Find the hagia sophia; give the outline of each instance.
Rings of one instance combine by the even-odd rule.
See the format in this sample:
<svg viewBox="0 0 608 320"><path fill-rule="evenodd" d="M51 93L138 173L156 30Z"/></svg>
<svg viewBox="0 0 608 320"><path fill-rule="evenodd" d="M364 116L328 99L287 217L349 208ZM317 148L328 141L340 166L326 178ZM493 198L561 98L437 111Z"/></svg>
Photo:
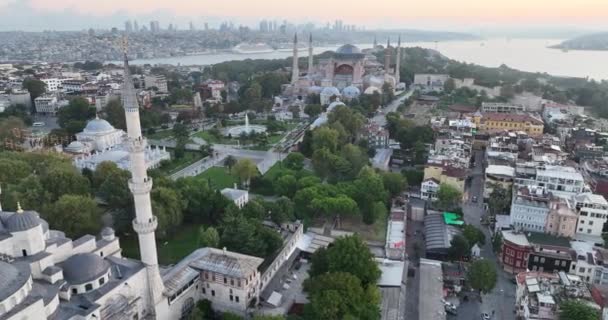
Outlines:
<svg viewBox="0 0 608 320"><path fill-rule="evenodd" d="M380 93L385 82L390 84L392 88L397 88L400 83L399 71L401 58L401 42L400 37L396 47L390 46L390 38L387 42L384 58L384 64L380 63L374 53L380 49L375 40L373 49L362 50L353 44L346 44L338 48L329 58L319 59L317 65L314 64L312 34L309 38L308 69L305 73L300 72L298 61L298 40L296 34L294 40L293 61L291 83L284 86L284 96L300 99L310 94L319 94L323 105L329 104L332 97L337 97L343 100L358 98L362 94L372 94L376 92Z"/></svg>

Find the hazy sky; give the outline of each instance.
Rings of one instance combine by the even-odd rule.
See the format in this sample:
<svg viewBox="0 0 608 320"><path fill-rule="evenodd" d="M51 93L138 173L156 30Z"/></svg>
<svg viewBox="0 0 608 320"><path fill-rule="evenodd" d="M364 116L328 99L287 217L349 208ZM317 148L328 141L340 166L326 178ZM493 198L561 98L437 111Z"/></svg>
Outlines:
<svg viewBox="0 0 608 320"><path fill-rule="evenodd" d="M487 26L506 26L511 27L534 26L552 26L590 28L608 27L608 0L433 0L429 1L419 0L308 0L300 1L278 0L0 0L0 30L21 29L82 29L88 27L122 27L126 18L140 18L140 24L154 18L164 23L179 23L184 29L190 20L202 24L204 20L215 24L228 19L252 26L262 18L286 19L295 23L308 22L322 23L340 18L346 23L365 25L371 28L394 28L398 27L466 30Z"/></svg>

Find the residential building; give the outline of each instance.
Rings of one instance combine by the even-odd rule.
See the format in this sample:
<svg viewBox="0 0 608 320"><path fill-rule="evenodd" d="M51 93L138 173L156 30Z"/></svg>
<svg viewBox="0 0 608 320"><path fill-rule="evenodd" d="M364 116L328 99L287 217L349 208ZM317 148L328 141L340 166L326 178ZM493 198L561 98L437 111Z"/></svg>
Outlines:
<svg viewBox="0 0 608 320"><path fill-rule="evenodd" d="M83 86L85 85L86 81L82 80L64 80L61 85L62 87L64 92L70 94L75 94L80 93L84 91Z"/></svg>
<svg viewBox="0 0 608 320"><path fill-rule="evenodd" d="M62 84L62 80L57 78L45 78L47 79L42 79L40 80L46 84L46 92L57 92L60 88Z"/></svg>
<svg viewBox="0 0 608 320"><path fill-rule="evenodd" d="M576 257L575 253L571 248L569 239L562 237L558 237L543 233L535 232L526 232L526 236L532 247L528 257L528 270L543 272L557 272L562 271L568 273L570 272L572 263L576 262Z"/></svg>
<svg viewBox="0 0 608 320"><path fill-rule="evenodd" d="M168 92L167 82L166 78L162 75L145 75L144 78L145 89L158 88L157 92L166 93Z"/></svg>
<svg viewBox="0 0 608 320"><path fill-rule="evenodd" d="M515 171L516 172L515 183L516 187L530 185L544 187L549 192L556 196L569 198L580 193L586 192L590 189L585 186L585 180L581 173L575 168L567 166L543 165L539 166L533 163L517 163Z"/></svg>
<svg viewBox="0 0 608 320"><path fill-rule="evenodd" d="M557 198L550 203L550 209L547 218L545 229L547 233L561 237L573 238L576 232L576 224L578 217L578 215L572 206L571 202L569 200L561 198Z"/></svg>
<svg viewBox="0 0 608 320"><path fill-rule="evenodd" d="M510 231L501 231L503 242L498 256L505 271L514 274L526 271L528 267L528 258L529 254L532 250L532 246L524 233L520 233L508 230Z"/></svg>
<svg viewBox="0 0 608 320"><path fill-rule="evenodd" d="M218 80L207 80L201 84L200 88L201 98L204 100L212 99L210 100L222 101L222 97L221 92L225 90L225 82Z"/></svg>
<svg viewBox="0 0 608 320"><path fill-rule="evenodd" d="M44 95L46 96L41 96L34 99L35 108L37 113L47 114L51 114L53 115L57 112L60 107L67 105L67 103L58 101L57 96L48 95Z"/></svg>
<svg viewBox="0 0 608 320"><path fill-rule="evenodd" d="M362 134L363 138L367 140L370 148L379 149L387 148L389 144L389 134L388 130L374 122L370 122L364 126L362 130Z"/></svg>
<svg viewBox="0 0 608 320"><path fill-rule="evenodd" d="M604 225L608 219L608 202L603 196L590 193L582 193L574 197L574 205L579 215L576 232L581 234L594 236L601 238Z"/></svg>
<svg viewBox="0 0 608 320"><path fill-rule="evenodd" d="M523 105L509 103L493 102L483 102L480 111L484 113L515 113L522 112L526 111Z"/></svg>
<svg viewBox="0 0 608 320"><path fill-rule="evenodd" d="M464 193L464 186L467 175L466 169L451 166L445 163L430 163L425 166L424 175L424 181L432 178L436 180L441 184L448 184L452 186L458 190L462 193Z"/></svg>
<svg viewBox="0 0 608 320"><path fill-rule="evenodd" d="M539 232L546 232L546 224L547 218L550 208L551 195L542 187L532 186L524 186L514 190L515 193L512 201L510 214L512 226L517 230Z"/></svg>
<svg viewBox="0 0 608 320"><path fill-rule="evenodd" d="M572 249L575 253L576 260L575 258L571 265L570 273L578 276L584 281L588 283L592 283L595 279L596 275L596 268L602 268L596 261L596 254L592 243L585 242L581 241L571 241L571 245Z"/></svg>
<svg viewBox="0 0 608 320"><path fill-rule="evenodd" d="M433 201L437 200L437 193L440 187L440 181L434 178L430 178L425 180L424 180L421 185L421 198L425 200Z"/></svg>
<svg viewBox="0 0 608 320"><path fill-rule="evenodd" d="M479 131L493 133L491 132L510 131L518 132L521 131L531 136L539 136L543 134L544 124L542 120L530 114L520 114L498 113L482 113L478 112L473 115L473 119Z"/></svg>
<svg viewBox="0 0 608 320"><path fill-rule="evenodd" d="M443 92L445 82L451 77L446 74L414 74L414 80L412 84L413 87L418 89L425 93L430 92Z"/></svg>

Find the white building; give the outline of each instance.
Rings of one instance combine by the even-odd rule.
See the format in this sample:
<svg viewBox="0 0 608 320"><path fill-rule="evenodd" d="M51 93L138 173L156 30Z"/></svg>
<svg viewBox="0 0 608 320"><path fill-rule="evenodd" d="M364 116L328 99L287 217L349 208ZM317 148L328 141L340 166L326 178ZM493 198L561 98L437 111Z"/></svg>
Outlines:
<svg viewBox="0 0 608 320"><path fill-rule="evenodd" d="M533 168L526 168L518 166L516 169L515 185L520 186L533 185L543 187L549 192L556 196L570 198L589 189L585 185L583 175L573 167L563 166L554 166L546 165Z"/></svg>
<svg viewBox="0 0 608 320"><path fill-rule="evenodd" d="M35 108L37 113L50 114L54 114L62 107L67 105L69 103L66 101L58 101L57 96L46 95L45 96L41 96L34 99Z"/></svg>
<svg viewBox="0 0 608 320"><path fill-rule="evenodd" d="M579 215L576 232L578 234L590 235L592 236L601 237L604 224L608 218L608 202L603 196L590 193L582 193L574 197L574 203Z"/></svg>
<svg viewBox="0 0 608 320"><path fill-rule="evenodd" d="M424 92L432 92L434 91L439 92L443 92L445 82L451 77L446 74L414 74L414 80L412 86Z"/></svg>
<svg viewBox="0 0 608 320"><path fill-rule="evenodd" d="M234 202L235 205L239 208L243 208L249 201L249 194L247 190L241 190L237 188L236 183L234 187L235 188L225 188L221 190L221 194L223 195L230 200Z"/></svg>
<svg viewBox="0 0 608 320"><path fill-rule="evenodd" d="M487 112L494 113L511 113L524 112L526 108L522 105L509 103L489 102L483 102L480 111L483 113Z"/></svg>
<svg viewBox="0 0 608 320"><path fill-rule="evenodd" d="M512 201L510 215L511 223L516 230L539 232L546 232L546 227L547 216L550 210L550 204L551 196L544 188L533 186L521 187L514 196Z"/></svg>
<svg viewBox="0 0 608 320"><path fill-rule="evenodd" d="M440 182L437 180L433 178L429 178L429 179L424 180L421 185L421 198L425 200L428 200L433 201L437 200L437 193L440 187Z"/></svg>
<svg viewBox="0 0 608 320"><path fill-rule="evenodd" d="M155 86L158 90L158 92L166 93L168 90L166 78L162 75L147 75L144 77L145 89L149 89Z"/></svg>
<svg viewBox="0 0 608 320"><path fill-rule="evenodd" d="M576 256L576 260L573 260L571 264L571 269L569 273L581 277L582 280L588 283L592 283L596 274L595 269L599 267L596 261L595 252L593 249L593 244L588 242L578 241L571 241L571 247L575 252Z"/></svg>
<svg viewBox="0 0 608 320"><path fill-rule="evenodd" d="M54 92L58 91L62 84L62 80L57 78L50 78L46 79L42 79L40 80L46 84L46 91L49 92Z"/></svg>

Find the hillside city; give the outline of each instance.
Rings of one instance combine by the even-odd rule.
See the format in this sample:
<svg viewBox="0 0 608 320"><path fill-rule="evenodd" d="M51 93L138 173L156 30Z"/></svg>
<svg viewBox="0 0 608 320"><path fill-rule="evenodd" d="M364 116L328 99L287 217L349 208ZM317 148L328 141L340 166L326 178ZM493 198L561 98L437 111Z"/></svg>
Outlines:
<svg viewBox="0 0 608 320"><path fill-rule="evenodd" d="M131 19L120 30L79 32L3 33L8 40L0 51L0 319L300 319L433 320L456 319L608 319L608 84L602 81L520 71L504 65L493 68L459 62L437 51L411 45L406 34L377 32L340 21L318 28L262 20L257 31L227 23L218 28L161 29L156 20L140 27ZM135 64L136 59L204 54L205 49L213 52L281 50L290 52L288 58L229 61L208 65L170 64ZM358 32L373 45L365 49L338 36ZM342 39L337 49L314 55L316 46Z"/></svg>

